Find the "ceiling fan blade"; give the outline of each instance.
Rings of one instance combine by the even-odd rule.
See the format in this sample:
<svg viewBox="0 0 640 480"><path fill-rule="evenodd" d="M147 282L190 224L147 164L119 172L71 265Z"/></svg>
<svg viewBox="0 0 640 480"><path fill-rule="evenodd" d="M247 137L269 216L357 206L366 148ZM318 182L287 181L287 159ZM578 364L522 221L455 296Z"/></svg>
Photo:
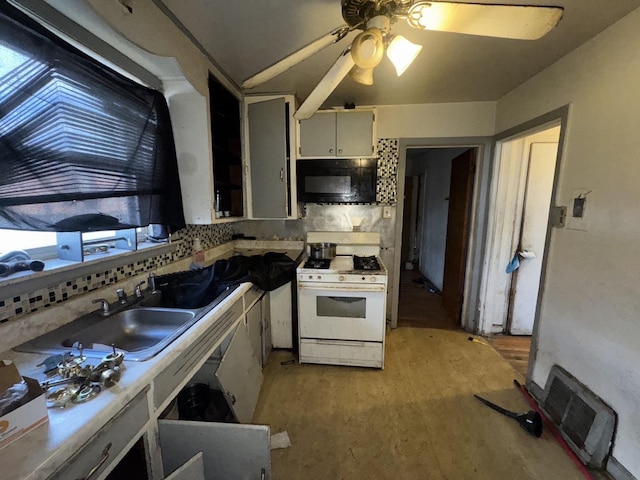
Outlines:
<svg viewBox="0 0 640 480"><path fill-rule="evenodd" d="M467 34L514 39L533 40L540 38L556 26L562 17L563 8L557 7L481 4L432 1L418 2L410 7L407 19L410 25L422 29Z"/></svg>
<svg viewBox="0 0 640 480"><path fill-rule="evenodd" d="M344 78L354 66L355 62L350 52L351 47L346 48L337 60L312 91L295 113L294 118L298 120L304 120L310 118L318 109L324 101Z"/></svg>
<svg viewBox="0 0 640 480"><path fill-rule="evenodd" d="M242 87L248 89L253 88L271 79L330 45L339 41L343 38L352 30L349 26L345 24L333 30L327 34L315 40L274 64L243 81Z"/></svg>

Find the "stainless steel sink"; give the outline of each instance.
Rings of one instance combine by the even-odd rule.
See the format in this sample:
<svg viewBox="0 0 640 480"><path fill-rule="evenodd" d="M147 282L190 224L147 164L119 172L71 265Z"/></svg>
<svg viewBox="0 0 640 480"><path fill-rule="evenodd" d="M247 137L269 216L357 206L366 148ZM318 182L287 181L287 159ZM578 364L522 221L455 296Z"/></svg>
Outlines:
<svg viewBox="0 0 640 480"><path fill-rule="evenodd" d="M112 344L117 350L125 352L125 360L142 361L148 360L159 353L233 292L237 286L228 289L213 302L205 307L196 309L171 308L159 306L151 306L162 300L159 295L154 298L140 300L124 307L115 305L116 310L105 316L97 312L91 312L57 329L13 348L18 351L51 354L72 352L77 356L79 344L83 346L83 354L91 358L102 358L113 349Z"/></svg>
<svg viewBox="0 0 640 480"><path fill-rule="evenodd" d="M196 315L195 311L163 308L135 308L116 313L107 317L102 321L95 325L80 331L61 341L63 347L72 347L82 344L84 349L110 351L112 345L130 354L154 347L163 346L167 340L182 332L185 326L189 326Z"/></svg>
<svg viewBox="0 0 640 480"><path fill-rule="evenodd" d="M78 347L82 345L84 355L91 358L101 358L113 350L113 345L117 350L125 352L125 360L144 361L155 356L201 318L208 309L192 310L156 307L134 307L103 316L97 312L93 312L51 332L18 346L14 350L39 353L60 353L71 352L78 356Z"/></svg>

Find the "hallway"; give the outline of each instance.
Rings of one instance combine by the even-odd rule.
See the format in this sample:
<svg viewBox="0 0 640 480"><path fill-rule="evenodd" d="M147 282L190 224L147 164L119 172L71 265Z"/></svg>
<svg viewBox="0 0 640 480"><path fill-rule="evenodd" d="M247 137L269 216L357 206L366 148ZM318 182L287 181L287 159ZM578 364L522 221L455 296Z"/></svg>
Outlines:
<svg viewBox="0 0 640 480"><path fill-rule="evenodd" d="M461 330L459 324L448 316L442 305L442 300L439 292L433 291L418 270L402 270L401 277L398 319L398 327L434 328L448 330ZM531 336L496 335L487 340L483 339L482 342L488 342L522 377L526 379L531 341Z"/></svg>
<svg viewBox="0 0 640 480"><path fill-rule="evenodd" d="M398 315L398 327L439 328L437 329L455 330L459 329L459 323L450 318L442 305L441 295L437 292L431 291L428 284L417 269L411 270L402 269L401 274Z"/></svg>

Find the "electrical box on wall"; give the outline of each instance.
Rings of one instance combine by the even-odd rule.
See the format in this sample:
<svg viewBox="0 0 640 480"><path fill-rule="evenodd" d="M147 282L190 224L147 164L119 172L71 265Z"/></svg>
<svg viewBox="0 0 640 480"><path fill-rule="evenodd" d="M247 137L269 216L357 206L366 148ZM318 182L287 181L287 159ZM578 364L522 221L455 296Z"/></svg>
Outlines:
<svg viewBox="0 0 640 480"><path fill-rule="evenodd" d="M591 188L572 189L569 204L569 210L566 221L566 228L574 230L584 231L588 231L590 224L590 213L593 209L594 194Z"/></svg>

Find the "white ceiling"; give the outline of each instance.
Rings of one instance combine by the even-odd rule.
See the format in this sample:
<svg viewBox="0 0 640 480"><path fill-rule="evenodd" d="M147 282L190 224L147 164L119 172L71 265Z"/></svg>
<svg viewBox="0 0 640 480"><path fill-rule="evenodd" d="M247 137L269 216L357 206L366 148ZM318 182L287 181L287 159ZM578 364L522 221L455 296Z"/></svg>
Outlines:
<svg viewBox="0 0 640 480"><path fill-rule="evenodd" d="M392 25L392 33L400 33L412 41L424 45L420 55L403 76L399 78L386 58L374 71L374 86L363 86L346 77L326 102L325 106L338 106L350 101L360 105L380 105L480 101L496 100L635 9L640 7L640 0L494 0L493 3L563 6L565 10L559 25L546 36L536 41L524 41L415 30L402 21ZM342 24L340 0L157 0L165 4L236 84ZM356 33L352 33L348 38L327 48L268 82L247 93L276 92L295 92L300 100L304 100ZM491 3L491 0L471 0L475 3Z"/></svg>

